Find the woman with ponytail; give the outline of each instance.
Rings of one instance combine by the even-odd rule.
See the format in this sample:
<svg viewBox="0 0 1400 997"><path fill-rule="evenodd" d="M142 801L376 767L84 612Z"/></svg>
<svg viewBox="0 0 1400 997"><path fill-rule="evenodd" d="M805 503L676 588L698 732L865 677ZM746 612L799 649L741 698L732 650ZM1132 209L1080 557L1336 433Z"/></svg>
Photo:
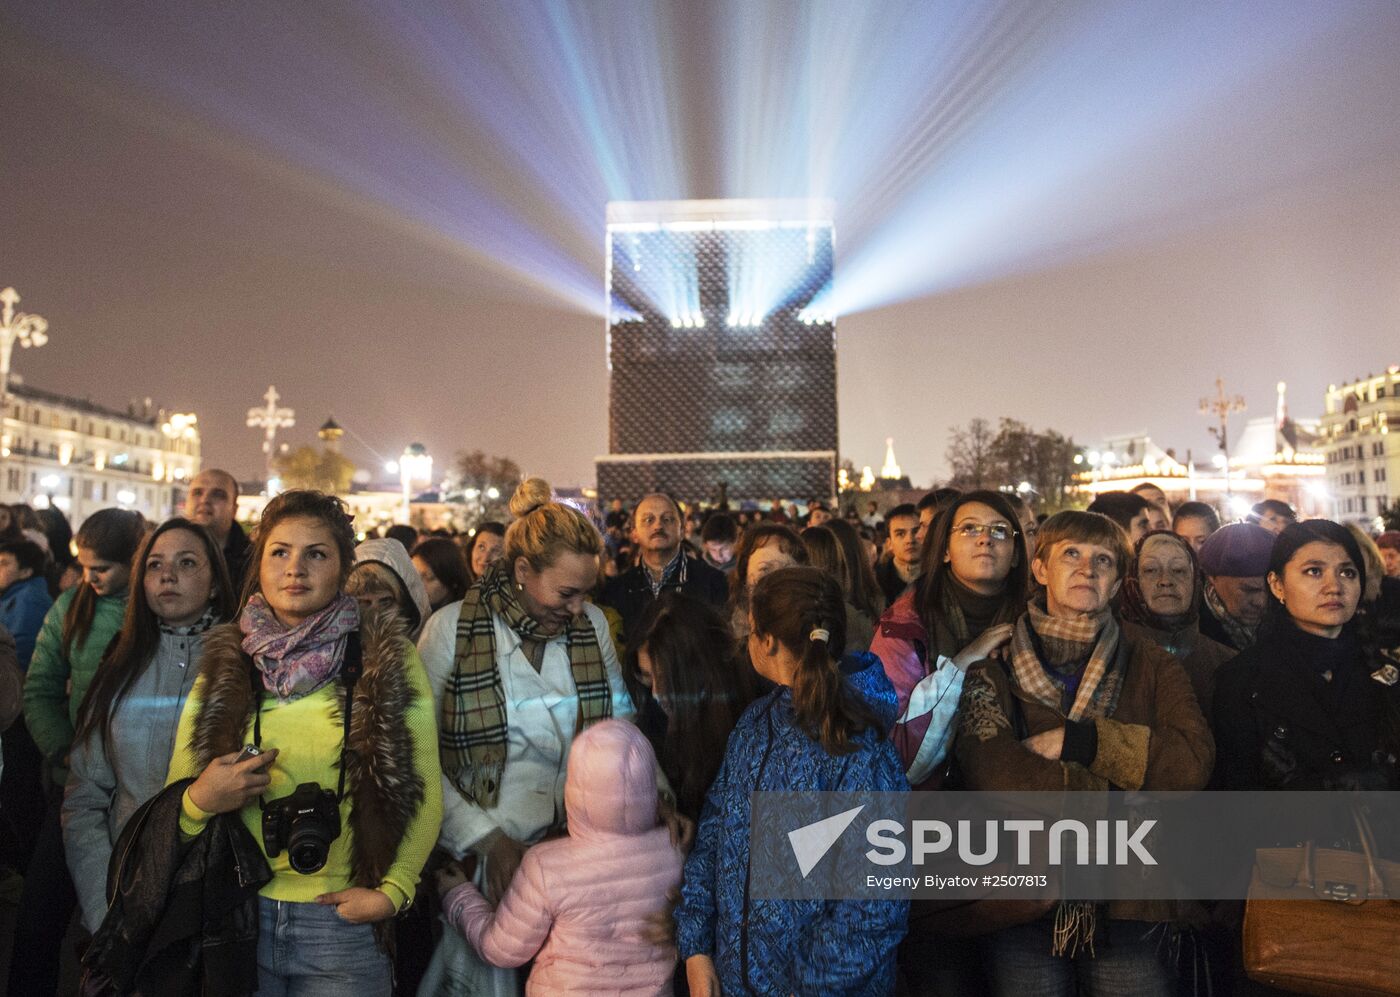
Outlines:
<svg viewBox="0 0 1400 997"><path fill-rule="evenodd" d="M574 737L586 726L611 717L630 718L633 712L603 611L586 601L596 582L602 539L594 525L579 511L553 499L549 483L537 477L523 481L509 503L514 520L505 532L503 557L489 566L460 602L449 603L433 615L418 642L438 709L445 814L439 845L474 869L476 882L493 905L504 895L528 845L563 826L566 762ZM446 932L419 992L445 995L463 993L503 995L520 992L514 970L486 967L456 932Z"/></svg>
<svg viewBox="0 0 1400 997"><path fill-rule="evenodd" d="M894 722L898 701L878 659L866 653L846 655L846 607L839 582L818 568L794 567L774 571L756 583L748 599L748 652L755 669L778 687L749 706L731 735L721 769L707 795L694 848L686 864L681 903L676 912L678 940L692 995L703 997L732 993L889 994L895 985L895 950L906 929L907 901L766 900L749 897L751 793L758 791L842 792L907 790L902 761L885 735Z"/></svg>
<svg viewBox="0 0 1400 997"><path fill-rule="evenodd" d="M120 629L126 605L131 563L146 527L138 512L104 508L86 519L75 537L83 577L77 586L61 594L49 611L38 636L25 683L24 710L26 726L46 762L51 791L48 808L26 876L17 921L14 952L25 952L25 958L12 960L10 993L51 994L57 985L60 944L76 899L64 858L60 824L61 788L67 780L67 758L73 742L79 707L109 644Z"/></svg>

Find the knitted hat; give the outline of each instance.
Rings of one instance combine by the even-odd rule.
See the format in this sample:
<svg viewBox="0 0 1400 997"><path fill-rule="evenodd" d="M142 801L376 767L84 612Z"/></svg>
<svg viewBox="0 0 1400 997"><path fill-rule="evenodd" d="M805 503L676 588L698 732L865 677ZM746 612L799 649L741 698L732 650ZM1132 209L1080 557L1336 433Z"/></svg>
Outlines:
<svg viewBox="0 0 1400 997"><path fill-rule="evenodd" d="M1235 523L1224 526L1206 539L1199 552L1199 561L1202 569L1208 577L1264 577L1268 572L1272 548L1276 538L1269 530L1252 523Z"/></svg>
<svg viewBox="0 0 1400 997"><path fill-rule="evenodd" d="M1381 549L1388 549L1400 551L1400 531L1390 530L1381 534L1376 540L1377 547Z"/></svg>

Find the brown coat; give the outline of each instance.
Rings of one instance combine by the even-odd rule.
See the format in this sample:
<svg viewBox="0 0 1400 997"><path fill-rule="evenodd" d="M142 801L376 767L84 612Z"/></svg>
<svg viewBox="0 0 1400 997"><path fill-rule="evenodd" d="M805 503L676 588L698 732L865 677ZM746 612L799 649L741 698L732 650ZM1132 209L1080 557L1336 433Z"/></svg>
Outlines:
<svg viewBox="0 0 1400 997"><path fill-rule="evenodd" d="M1035 791L1138 789L1161 791L1192 791L1206 787L1214 762L1214 741L1186 672L1178 662L1149 639L1124 628L1113 667L1123 670L1123 684L1112 716L1096 719L1097 754L1087 768L1077 763L1046 759L1030 751L1016 737L1010 719L1013 697L1018 701L1030 736L1065 725L1061 712L1035 701L1015 685L999 662L980 662L969 670L960 705L960 727L955 749L968 790ZM1111 918L1157 921L1178 917L1177 905L1169 901L1120 901L1109 904Z"/></svg>
<svg viewBox="0 0 1400 997"><path fill-rule="evenodd" d="M1201 634L1194 623L1185 631L1170 632L1135 623L1124 622L1123 629L1151 640L1165 649L1169 646L1185 647L1185 655L1173 655L1186 671L1203 714L1209 719L1212 712L1217 673L1220 667L1238 655L1237 650Z"/></svg>

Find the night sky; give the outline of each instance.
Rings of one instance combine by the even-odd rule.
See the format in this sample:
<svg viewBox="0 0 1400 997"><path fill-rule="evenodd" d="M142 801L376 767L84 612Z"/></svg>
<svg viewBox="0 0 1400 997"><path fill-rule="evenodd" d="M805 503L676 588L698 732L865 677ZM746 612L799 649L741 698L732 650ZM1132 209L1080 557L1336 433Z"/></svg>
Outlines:
<svg viewBox="0 0 1400 997"><path fill-rule="evenodd" d="M299 421L282 439L305 443L329 413L353 433L344 451L364 467L422 440L444 469L459 448L506 455L560 486L592 482L592 459L607 450L602 268L604 207L609 199L824 196L837 200L839 405L843 456L879 467L886 435L916 483L943 475L947 428L975 416L1010 416L1090 442L1132 430L1203 459L1212 446L1196 404L1220 373L1256 416L1272 413L1275 381L1287 380L1292 415L1319 416L1325 387L1400 363L1400 10L1397 2L1087 3L468 3L307 2L58 4L9 0L0 12L1 279L51 324L46 348L15 352L14 368L29 383L118 406L140 396L199 415L206 462L252 477L261 470L260 437L243 419L273 382Z"/></svg>

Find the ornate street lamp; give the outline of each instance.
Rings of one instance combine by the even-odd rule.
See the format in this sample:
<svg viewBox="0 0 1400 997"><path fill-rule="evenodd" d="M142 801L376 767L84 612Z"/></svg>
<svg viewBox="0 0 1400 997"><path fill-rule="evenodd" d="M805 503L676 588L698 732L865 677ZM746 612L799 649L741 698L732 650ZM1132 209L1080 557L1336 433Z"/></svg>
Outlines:
<svg viewBox="0 0 1400 997"><path fill-rule="evenodd" d="M48 322L43 317L14 311L15 305L22 299L12 286L0 290L0 404L3 404L8 385L13 345L17 342L22 348L41 347L47 343Z"/></svg>

